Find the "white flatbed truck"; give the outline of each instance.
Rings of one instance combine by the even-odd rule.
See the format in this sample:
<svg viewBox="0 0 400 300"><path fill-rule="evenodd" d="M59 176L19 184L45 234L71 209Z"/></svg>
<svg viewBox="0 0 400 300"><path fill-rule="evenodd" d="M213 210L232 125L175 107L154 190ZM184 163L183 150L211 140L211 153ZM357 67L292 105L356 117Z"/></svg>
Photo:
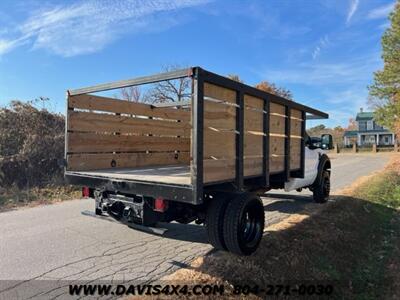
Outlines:
<svg viewBox="0 0 400 300"><path fill-rule="evenodd" d="M263 234L264 224L264 208L260 196L270 189L298 190L304 188L312 189L315 202L326 202L329 196L331 163L324 150L332 148L332 136L324 134L316 145L306 134L305 125L307 118L328 118L327 114L318 110L210 72L198 67L67 91L68 104L66 123L66 165L65 176L70 183L83 186L83 196L95 198L95 212L99 215L107 214L125 222L151 227L158 222L172 222L205 224L210 242L215 248L222 249L241 255L249 255L257 249ZM191 81L190 101L148 104L131 102L92 94L108 90L174 80L183 78Z"/></svg>

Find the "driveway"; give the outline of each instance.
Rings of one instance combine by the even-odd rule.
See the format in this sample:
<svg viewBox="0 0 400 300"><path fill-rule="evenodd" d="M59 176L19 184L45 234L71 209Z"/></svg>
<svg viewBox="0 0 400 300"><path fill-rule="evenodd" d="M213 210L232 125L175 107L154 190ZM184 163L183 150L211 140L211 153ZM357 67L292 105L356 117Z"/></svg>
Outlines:
<svg viewBox="0 0 400 300"><path fill-rule="evenodd" d="M162 236L132 229L124 225L108 219L103 220L82 215L82 211L94 209L94 201L88 199L69 201L58 204L0 213L0 280L8 280L0 282L0 291L16 292L20 287L37 284L31 279L52 280L95 280L150 281L155 280L189 263L195 257L205 254L212 249L207 243L204 227L195 225L165 224L168 231ZM359 177L380 169L388 162L389 155L344 155L332 158L332 188L335 192L350 184ZM272 191L263 199L265 205L267 226L278 222L293 213L301 212L308 204L312 203L308 192L285 194ZM65 293L67 289L56 289L50 293L54 296ZM42 280L40 293L48 291ZM37 288L32 288L29 295L32 296Z"/></svg>

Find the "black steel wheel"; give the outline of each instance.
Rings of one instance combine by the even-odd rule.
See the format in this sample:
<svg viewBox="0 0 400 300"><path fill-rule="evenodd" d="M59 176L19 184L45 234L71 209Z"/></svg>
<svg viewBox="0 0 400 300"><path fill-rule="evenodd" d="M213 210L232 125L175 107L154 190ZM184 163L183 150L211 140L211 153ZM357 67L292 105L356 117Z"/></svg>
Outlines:
<svg viewBox="0 0 400 300"><path fill-rule="evenodd" d="M257 249L263 235L264 227L264 208L261 200L257 195L245 193L238 196L230 201L226 209L223 228L224 232L224 239L227 249L231 252L240 255L250 255Z"/></svg>
<svg viewBox="0 0 400 300"><path fill-rule="evenodd" d="M313 189L313 198L316 203L324 203L328 201L330 193L330 174L328 171L324 170L315 183Z"/></svg>
<svg viewBox="0 0 400 300"><path fill-rule="evenodd" d="M211 199L210 198L210 202L208 206L206 218L206 226L209 242L214 248L221 250L226 250L226 247L223 234L223 229L224 219L226 208L228 204L228 199L223 195L217 195Z"/></svg>

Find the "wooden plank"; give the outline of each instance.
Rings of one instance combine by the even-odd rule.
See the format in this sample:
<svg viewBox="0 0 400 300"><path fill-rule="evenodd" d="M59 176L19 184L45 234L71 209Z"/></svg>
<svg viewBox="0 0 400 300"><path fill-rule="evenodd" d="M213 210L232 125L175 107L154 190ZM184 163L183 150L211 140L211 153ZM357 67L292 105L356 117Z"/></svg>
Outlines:
<svg viewBox="0 0 400 300"><path fill-rule="evenodd" d="M222 103L217 103L209 101L204 101L204 127L206 128L210 127L220 129L227 129L234 130L236 125L236 107L231 105L227 105Z"/></svg>
<svg viewBox="0 0 400 300"><path fill-rule="evenodd" d="M245 107L247 107L254 108L259 110L263 110L264 101L263 99L248 95L245 94L244 97L244 101Z"/></svg>
<svg viewBox="0 0 400 300"><path fill-rule="evenodd" d="M290 161L290 165L291 169L298 169L300 168L301 152L301 139L294 139L292 138L290 142L290 156L291 154Z"/></svg>
<svg viewBox="0 0 400 300"><path fill-rule="evenodd" d="M301 138L302 126L302 121L300 120L295 119L291 119L291 126L290 124L291 135L298 136L300 136Z"/></svg>
<svg viewBox="0 0 400 300"><path fill-rule="evenodd" d="M300 154L301 150L301 139L291 139L291 145L290 150L291 148L291 153L296 154Z"/></svg>
<svg viewBox="0 0 400 300"><path fill-rule="evenodd" d="M218 160L211 159L207 159L203 161L204 171L204 182L208 183L218 181L226 180L235 179L235 159L216 159ZM244 156L244 176L253 176L262 175L262 156Z"/></svg>
<svg viewBox="0 0 400 300"><path fill-rule="evenodd" d="M263 154L263 136L261 135L255 135L250 133L246 133L244 136L244 156L249 156L258 155L262 156Z"/></svg>
<svg viewBox="0 0 400 300"><path fill-rule="evenodd" d="M101 111L112 112L122 114L129 114L154 117L166 119L190 121L190 112L186 110L163 107L154 107L150 105L141 103L137 103L105 97L85 94L74 96L68 96L68 108L74 108Z"/></svg>
<svg viewBox="0 0 400 300"><path fill-rule="evenodd" d="M244 112L244 130L247 131L256 131L263 132L263 112L249 109L245 109Z"/></svg>
<svg viewBox="0 0 400 300"><path fill-rule="evenodd" d="M270 165L270 173L272 173L281 172L285 170L285 156L283 155L270 155L269 161Z"/></svg>
<svg viewBox="0 0 400 300"><path fill-rule="evenodd" d="M297 135L290 135L290 138L293 139L302 139L302 137Z"/></svg>
<svg viewBox="0 0 400 300"><path fill-rule="evenodd" d="M285 122L286 118L282 116L278 115L270 115L270 133L277 134L285 134Z"/></svg>
<svg viewBox="0 0 400 300"><path fill-rule="evenodd" d="M271 136L270 134L270 155L274 155L272 154L279 155L284 155L285 143L285 137L283 136Z"/></svg>
<svg viewBox="0 0 400 300"><path fill-rule="evenodd" d="M244 176L249 176L262 175L263 167L263 130L264 132L263 123L264 115L263 110L264 104L264 100L248 95L244 95L244 102L245 106L244 113L244 129L245 133L244 138L244 150L243 148L244 156L244 171L243 169Z"/></svg>
<svg viewBox="0 0 400 300"><path fill-rule="evenodd" d="M204 183L208 183L213 182L226 180L235 179L236 168L235 159L205 159L203 162L203 170L204 168L203 179Z"/></svg>
<svg viewBox="0 0 400 300"><path fill-rule="evenodd" d="M297 119L302 120L302 111L294 109L291 109L291 118L293 118Z"/></svg>
<svg viewBox="0 0 400 300"><path fill-rule="evenodd" d="M244 176L253 176L262 175L263 169L262 162L263 164L263 159L262 155L260 156L245 156L244 159Z"/></svg>
<svg viewBox="0 0 400 300"><path fill-rule="evenodd" d="M176 150L185 151L190 151L190 138L159 137L151 136L141 136L119 135L111 135L88 133L77 133L73 132L68 134L68 152L73 153L90 152L88 153L105 152L123 152L146 151L172 151Z"/></svg>
<svg viewBox="0 0 400 300"><path fill-rule="evenodd" d="M204 132L204 141L203 150L205 159L212 157L223 159L221 158L236 158L236 153L235 132L226 132L228 131L217 132L212 130L206 129Z"/></svg>
<svg viewBox="0 0 400 300"><path fill-rule="evenodd" d="M232 103L236 103L236 92L233 90L222 87L206 82L204 84L204 96L206 97L210 97L215 99L224 101Z"/></svg>
<svg viewBox="0 0 400 300"><path fill-rule="evenodd" d="M190 164L190 157L189 152L181 152L177 153L171 152L159 152L157 153L121 153L117 154L109 153L87 154L71 154L67 155L67 166L69 171L81 171L101 169L111 168L115 163L115 168L132 168L156 165L165 165Z"/></svg>
<svg viewBox="0 0 400 300"><path fill-rule="evenodd" d="M110 178L118 180L129 180L149 182L156 182L173 184L184 185L190 185L191 181L190 174L190 170L189 166L185 165L169 165L165 166L156 166L136 168L111 168L96 170L78 171L74 171L81 175L86 175L93 176Z"/></svg>
<svg viewBox="0 0 400 300"><path fill-rule="evenodd" d="M285 106L281 105L271 102L270 105L270 114L277 114L285 116Z"/></svg>
<svg viewBox="0 0 400 300"><path fill-rule="evenodd" d="M175 136L190 137L191 128L189 123L163 120L158 120L142 118L137 118L124 116L86 112L68 111L68 130L72 131L95 132L106 132L146 134L150 134L158 136L162 135Z"/></svg>

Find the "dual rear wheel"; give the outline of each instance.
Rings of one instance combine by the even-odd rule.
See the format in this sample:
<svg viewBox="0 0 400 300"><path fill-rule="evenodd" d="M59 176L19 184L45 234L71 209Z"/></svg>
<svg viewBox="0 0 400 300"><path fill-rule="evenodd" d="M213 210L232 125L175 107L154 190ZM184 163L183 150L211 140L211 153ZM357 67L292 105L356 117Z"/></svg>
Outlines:
<svg viewBox="0 0 400 300"><path fill-rule="evenodd" d="M211 201L208 209L206 222L208 235L210 243L217 249L226 250L239 255L250 255L256 250L260 243L264 229L264 208L261 199L256 195L249 193L245 193L236 195L216 197Z"/></svg>

